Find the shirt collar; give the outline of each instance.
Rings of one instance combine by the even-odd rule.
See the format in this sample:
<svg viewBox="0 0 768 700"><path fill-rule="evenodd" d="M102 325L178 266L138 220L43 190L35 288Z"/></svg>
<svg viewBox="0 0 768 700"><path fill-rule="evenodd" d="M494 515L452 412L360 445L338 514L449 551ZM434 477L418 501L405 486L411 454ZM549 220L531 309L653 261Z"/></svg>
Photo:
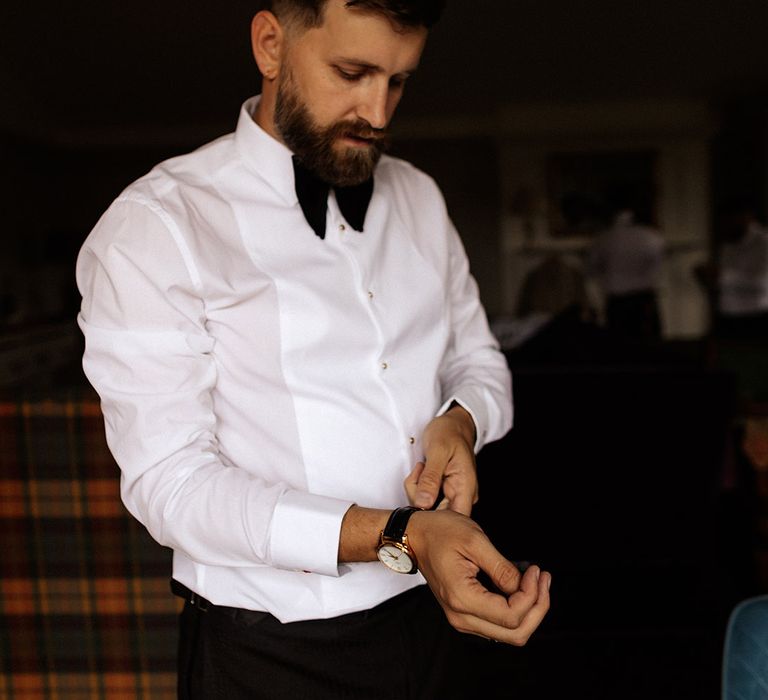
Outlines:
<svg viewBox="0 0 768 700"><path fill-rule="evenodd" d="M235 134L236 147L243 161L277 192L288 204L296 204L298 201L295 190L292 152L283 144L271 136L256 123L253 116L261 97L257 95L245 101L241 108Z"/></svg>

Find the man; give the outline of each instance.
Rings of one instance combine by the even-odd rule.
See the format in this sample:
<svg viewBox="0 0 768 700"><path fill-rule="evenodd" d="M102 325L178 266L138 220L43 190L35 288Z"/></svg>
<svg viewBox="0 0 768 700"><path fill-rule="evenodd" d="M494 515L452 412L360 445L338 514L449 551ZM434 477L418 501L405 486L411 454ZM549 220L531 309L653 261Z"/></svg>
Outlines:
<svg viewBox="0 0 768 700"><path fill-rule="evenodd" d="M768 230L761 221L756 200L748 195L730 197L723 205L718 219L716 255L711 264L704 269L712 286L710 290L713 314L712 350L718 366L733 373L737 380L738 392L744 411L749 412L749 406L764 403L768 398L768 375L765 370L765 358L768 351Z"/></svg>
<svg viewBox="0 0 768 700"><path fill-rule="evenodd" d="M245 102L235 133L154 169L127 189L104 215L84 245L78 263L86 373L101 395L109 444L121 469L123 502L159 542L174 549L173 588L187 600L181 619L179 695L191 698L322 698L435 697L451 688L446 619L460 631L515 645L524 644L548 611L550 575L533 565L522 573L496 550L469 516L478 494L474 455L486 442L502 437L511 425L510 376L487 325L461 245L434 182L406 163L381 155L386 129L442 3L371 0L279 0L252 20L252 49L263 78L262 95ZM492 583L490 592L477 578L482 571Z"/></svg>
<svg viewBox="0 0 768 700"><path fill-rule="evenodd" d="M636 221L638 208L631 196L615 195L611 225L598 235L589 252L586 264L587 272L598 280L605 297L605 326L624 340L645 343L656 343L662 339L662 326L658 295L658 288L665 256L665 244L663 236L656 228Z"/></svg>
<svg viewBox="0 0 768 700"><path fill-rule="evenodd" d="M717 274L717 332L724 337L745 340L768 340L768 230L761 223L757 213L757 208L748 197L736 197L725 204L720 224L721 241L718 247Z"/></svg>

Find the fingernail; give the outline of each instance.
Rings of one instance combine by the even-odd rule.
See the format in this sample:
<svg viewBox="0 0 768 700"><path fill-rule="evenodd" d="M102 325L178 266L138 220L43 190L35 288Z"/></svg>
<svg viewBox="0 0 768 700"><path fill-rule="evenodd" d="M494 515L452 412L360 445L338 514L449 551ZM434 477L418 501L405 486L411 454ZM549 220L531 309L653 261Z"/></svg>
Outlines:
<svg viewBox="0 0 768 700"><path fill-rule="evenodd" d="M552 580L552 576L550 575L552 574L548 575L546 583L547 591L549 591L551 586Z"/></svg>

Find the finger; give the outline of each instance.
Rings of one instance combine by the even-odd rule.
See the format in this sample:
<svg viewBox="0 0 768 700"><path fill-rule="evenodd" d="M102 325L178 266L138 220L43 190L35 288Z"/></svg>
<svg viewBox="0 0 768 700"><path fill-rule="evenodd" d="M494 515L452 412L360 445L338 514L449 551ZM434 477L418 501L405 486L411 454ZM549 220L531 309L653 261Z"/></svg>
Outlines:
<svg viewBox="0 0 768 700"><path fill-rule="evenodd" d="M451 615L476 620L481 620L502 628L516 628L536 601L536 582L535 577L538 572L538 567L528 574L525 593L512 583L512 578L500 582L508 592L513 589L514 593L506 593L497 585L492 582L491 578L481 570L475 575L470 573L467 579L467 585L453 597L445 601L444 607L450 621ZM516 580L521 580L518 572Z"/></svg>
<svg viewBox="0 0 768 700"><path fill-rule="evenodd" d="M536 603L540 577L540 569L536 566L529 567L523 575L507 560L502 559L502 564L494 573L486 572L496 590L491 590L483 584L483 577L480 572L474 586L470 585L460 607L457 611L501 628L516 629Z"/></svg>
<svg viewBox="0 0 768 700"><path fill-rule="evenodd" d="M452 475L444 481L444 490L449 502L450 509L467 516L471 516L472 508L476 499L476 490L471 491L467 488L457 488L456 477Z"/></svg>
<svg viewBox="0 0 768 700"><path fill-rule="evenodd" d="M497 559L489 565L481 563L480 565L485 575L489 578L492 585L499 592L507 596L514 594L520 589L525 576L533 577L535 582L536 571L529 573L529 570L536 567L529 567L524 571L522 571L510 561L499 554ZM526 588L530 589L530 577Z"/></svg>
<svg viewBox="0 0 768 700"><path fill-rule="evenodd" d="M411 505L416 505L416 497L419 479L425 466L424 462L418 462L414 468L404 481L404 486L408 500Z"/></svg>
<svg viewBox="0 0 768 700"><path fill-rule="evenodd" d="M436 501L442 485L444 470L444 466L435 466L435 462L431 463L427 461L417 481L417 487L414 499L414 504L418 507L427 509L432 508Z"/></svg>
<svg viewBox="0 0 768 700"><path fill-rule="evenodd" d="M542 572L536 584L537 597L534 603L528 610L524 616L514 623L502 624L497 624L483 617L469 613L448 615L448 619L454 627L460 631L517 646L523 646L539 626L548 612L550 605L549 589L551 584L551 575L547 572Z"/></svg>
<svg viewBox="0 0 768 700"><path fill-rule="evenodd" d="M541 569L537 566L530 566L522 576L518 589L508 596L507 602L511 615L509 619L521 619L525 617L537 601L541 577Z"/></svg>
<svg viewBox="0 0 768 700"><path fill-rule="evenodd" d="M447 510L451 508L451 503L450 499L446 495L440 502L434 510Z"/></svg>
<svg viewBox="0 0 768 700"><path fill-rule="evenodd" d="M501 637L495 637L493 638L509 644L520 645L525 644L538 627L539 627L550 608L550 588L552 578L550 572L542 572L539 578L537 589L537 598L535 602L523 619L521 623L515 630L503 632Z"/></svg>
<svg viewBox="0 0 768 700"><path fill-rule="evenodd" d="M469 595L481 596L494 589L505 604L508 597L518 591L523 577L528 575L529 579L526 590L530 589L530 577L536 578L539 572L538 567L529 567L524 574L509 560L505 558L482 531L478 529L480 536L468 541L466 547L461 553L467 563L473 567L470 584L466 590ZM490 580L490 585L481 585L486 580Z"/></svg>
<svg viewBox="0 0 768 700"><path fill-rule="evenodd" d="M512 593L515 594L521 592L529 594L535 594L541 573L540 567L533 565L528 565L522 572L522 576L519 585L518 590ZM520 572L517 566L514 567Z"/></svg>

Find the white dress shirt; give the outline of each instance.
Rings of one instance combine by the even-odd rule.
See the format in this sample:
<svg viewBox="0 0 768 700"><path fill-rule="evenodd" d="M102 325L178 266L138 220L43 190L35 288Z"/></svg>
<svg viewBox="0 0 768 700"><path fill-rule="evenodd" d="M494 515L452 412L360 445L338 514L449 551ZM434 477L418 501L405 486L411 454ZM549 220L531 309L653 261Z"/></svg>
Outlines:
<svg viewBox="0 0 768 700"><path fill-rule="evenodd" d="M325 241L316 236L304 219L295 194L290 150L261 130L251 118L259 98L244 103L236 131L189 154L162 163L126 189L101 218L81 249L76 274L83 299L79 322L86 339L84 369L101 397L108 443L121 469L123 502L159 543L174 549L173 576L215 604L269 611L282 621L330 617L370 607L424 581L423 577L393 574L378 562L337 564L341 520L350 505L390 508L407 503L402 481L423 456L420 438L425 425L455 399L471 413L477 429L476 450L507 433L512 421L511 376L489 328L465 254L434 181L413 166L385 155L379 164L364 233L355 232L343 219L330 193Z"/></svg>
<svg viewBox="0 0 768 700"><path fill-rule="evenodd" d="M662 236L655 228L635 223L633 214L627 210L618 214L611 227L598 236L589 253L587 267L589 274L598 278L606 295L622 295L636 292L651 291L657 288L664 260L665 244Z"/></svg>
<svg viewBox="0 0 768 700"><path fill-rule="evenodd" d="M745 235L740 241L723 245L720 252L719 300L720 312L728 316L737 316L768 313L768 230L753 221L749 226Z"/></svg>

